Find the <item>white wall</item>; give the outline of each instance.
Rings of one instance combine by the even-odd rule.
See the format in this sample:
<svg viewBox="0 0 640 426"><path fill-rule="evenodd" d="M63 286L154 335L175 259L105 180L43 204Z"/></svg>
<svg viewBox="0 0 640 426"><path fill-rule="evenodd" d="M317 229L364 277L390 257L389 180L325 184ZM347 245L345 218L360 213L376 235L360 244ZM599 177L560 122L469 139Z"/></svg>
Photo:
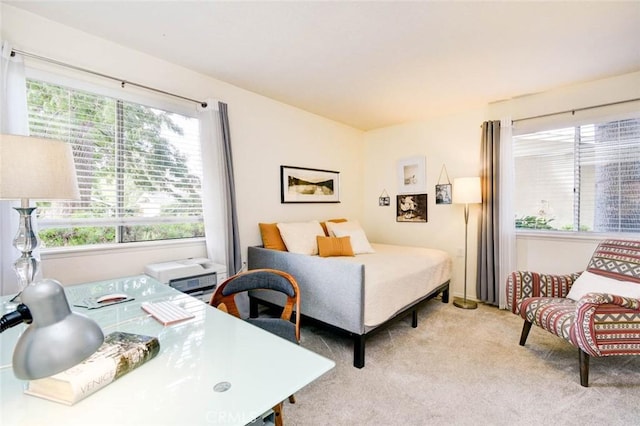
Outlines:
<svg viewBox="0 0 640 426"><path fill-rule="evenodd" d="M360 218L362 211L361 199L363 152L363 132L252 93L175 65L45 19L1 3L1 38L10 41L15 48L195 99L216 98L228 104L233 150L240 225L240 237L244 254L247 246L261 243L257 222L318 219L337 217ZM65 285L142 273L145 264L185 257L205 255L204 244L200 244L172 245L162 248L135 245L106 252L87 252L79 256L73 253L43 254L42 270L45 276L61 280ZM302 205L280 204L279 165L300 166L340 171L342 203L336 204L306 204ZM43 67L42 62L25 60L34 66ZM13 238L2 234L1 239Z"/></svg>
<svg viewBox="0 0 640 426"><path fill-rule="evenodd" d="M364 225L371 240L376 242L438 248L446 251L453 257L454 265L451 287L451 295L462 296L464 283L464 207L460 205L435 205L435 188L444 163L452 183L455 177L480 176L480 155L481 125L486 119L486 111L482 108L452 115L370 131L365 134L364 219ZM426 178L428 201L427 223L416 223L396 222L396 198L398 192L397 163L401 158L420 156L426 157ZM476 254L479 207L474 205L470 207L467 297L475 298ZM385 188L391 199L391 207L378 206L378 198ZM441 184L446 179L443 172Z"/></svg>

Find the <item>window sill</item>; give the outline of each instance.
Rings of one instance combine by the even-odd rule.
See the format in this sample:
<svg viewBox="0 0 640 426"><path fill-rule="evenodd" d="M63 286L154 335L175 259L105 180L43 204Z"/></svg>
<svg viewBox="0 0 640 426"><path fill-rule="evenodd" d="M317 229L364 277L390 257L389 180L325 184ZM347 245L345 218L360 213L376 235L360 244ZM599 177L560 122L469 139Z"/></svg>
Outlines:
<svg viewBox="0 0 640 426"><path fill-rule="evenodd" d="M129 243L113 244L96 245L76 247L71 247L49 248L40 250L40 256L42 260L67 258L71 257L92 256L109 253L109 254L145 251L152 249L174 248L178 246L183 247L193 247L205 245L205 238L190 238L188 239L182 239L155 241Z"/></svg>
<svg viewBox="0 0 640 426"><path fill-rule="evenodd" d="M516 230L516 239L539 240L562 240L566 241L570 240L579 241L587 241L598 242L607 239L621 239L640 240L640 234L636 233L598 233L580 232L558 231L546 231L542 230L538 231L530 230Z"/></svg>

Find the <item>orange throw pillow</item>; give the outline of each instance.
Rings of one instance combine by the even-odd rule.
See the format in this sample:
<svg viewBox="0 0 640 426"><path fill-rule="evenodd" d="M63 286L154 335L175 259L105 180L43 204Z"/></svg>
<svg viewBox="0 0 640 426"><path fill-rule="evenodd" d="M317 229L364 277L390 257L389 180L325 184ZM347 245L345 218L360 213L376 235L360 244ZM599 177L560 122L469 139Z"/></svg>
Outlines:
<svg viewBox="0 0 640 426"><path fill-rule="evenodd" d="M283 251L287 251L286 246L281 236L276 223L259 223L260 231L264 247L268 249Z"/></svg>
<svg viewBox="0 0 640 426"><path fill-rule="evenodd" d="M343 237L327 237L317 236L319 257L344 256L354 256L354 255L349 236Z"/></svg>

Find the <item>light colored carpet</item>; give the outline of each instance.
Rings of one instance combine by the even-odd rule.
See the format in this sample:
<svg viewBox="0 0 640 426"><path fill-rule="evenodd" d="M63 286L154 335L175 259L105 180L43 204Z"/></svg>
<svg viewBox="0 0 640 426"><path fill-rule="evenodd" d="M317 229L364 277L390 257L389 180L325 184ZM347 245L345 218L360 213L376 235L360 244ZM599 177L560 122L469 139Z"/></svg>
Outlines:
<svg viewBox="0 0 640 426"><path fill-rule="evenodd" d="M609 425L638 424L640 420L640 357L592 358L590 366L590 388L579 386L578 351L561 339L533 326L525 348L518 345L523 320L509 312L482 305L476 310L463 310L433 299L420 309L418 329L410 328L410 317L401 320L370 338L367 343L366 365L362 370L352 367L352 341L344 335L303 323L301 345L335 361L335 368L297 393L295 404L285 403L284 412L285 425L309 426L314 425L534 425Z"/></svg>

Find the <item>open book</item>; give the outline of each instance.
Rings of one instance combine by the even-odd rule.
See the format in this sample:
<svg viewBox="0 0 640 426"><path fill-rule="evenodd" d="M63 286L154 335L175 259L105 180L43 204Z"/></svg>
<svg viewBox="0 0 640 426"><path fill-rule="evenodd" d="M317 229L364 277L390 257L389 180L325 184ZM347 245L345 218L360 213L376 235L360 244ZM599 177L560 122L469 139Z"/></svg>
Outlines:
<svg viewBox="0 0 640 426"><path fill-rule="evenodd" d="M114 332L106 336L104 343L94 354L79 364L64 371L49 377L30 381L24 393L66 404L71 405L94 393L115 380L147 362L158 354L160 347L158 339L155 337L122 332Z"/></svg>

